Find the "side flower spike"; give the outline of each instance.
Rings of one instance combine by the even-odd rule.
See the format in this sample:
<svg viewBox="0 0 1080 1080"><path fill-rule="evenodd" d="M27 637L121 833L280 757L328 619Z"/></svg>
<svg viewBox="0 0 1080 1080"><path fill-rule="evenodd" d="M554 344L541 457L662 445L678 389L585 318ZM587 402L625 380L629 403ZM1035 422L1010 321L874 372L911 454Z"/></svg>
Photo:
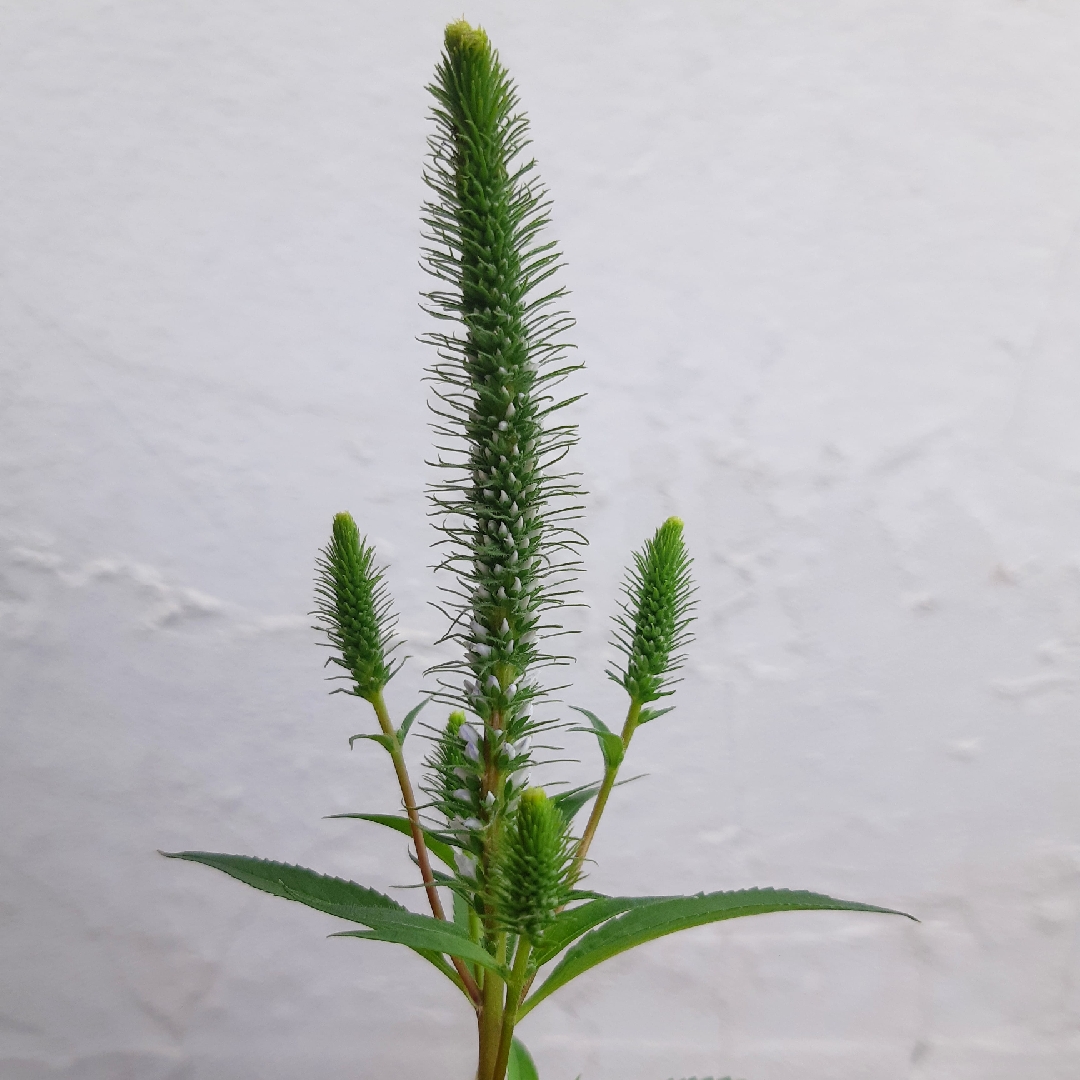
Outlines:
<svg viewBox="0 0 1080 1080"><path fill-rule="evenodd" d="M608 670L608 676L623 686L637 705L643 705L670 694L671 675L681 666L685 658L677 653L690 639L693 586L690 574L691 561L683 539L683 521L671 516L636 554L622 587L627 600L620 603L621 613L614 619L616 627L612 642L626 657L625 666Z"/></svg>
<svg viewBox="0 0 1080 1080"><path fill-rule="evenodd" d="M330 659L349 674L345 676L352 684L351 692L373 703L403 662L392 663L389 658L399 644L394 641L393 632L397 621L381 568L375 566L375 550L361 538L356 523L349 513L339 513L334 517L331 540L317 561L316 604L317 628L325 633L335 653Z"/></svg>

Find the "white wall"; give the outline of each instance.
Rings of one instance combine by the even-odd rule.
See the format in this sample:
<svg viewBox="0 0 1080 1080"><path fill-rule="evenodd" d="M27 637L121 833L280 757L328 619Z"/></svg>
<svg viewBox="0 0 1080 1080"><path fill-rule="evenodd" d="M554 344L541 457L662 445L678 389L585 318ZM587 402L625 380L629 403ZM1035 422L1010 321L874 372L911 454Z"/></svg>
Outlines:
<svg viewBox="0 0 1080 1080"><path fill-rule="evenodd" d="M669 512L684 516L701 587L698 637L675 713L641 732L628 767L651 776L617 794L596 846L595 888L633 893L777 884L900 906L923 922L844 914L780 915L706 928L650 945L578 980L523 1025L545 1080L647 1080L729 1073L752 1080L1056 1080L1080 1076L1080 364L1080 65L1080 8L1064 0L725 1L709 3L475 3L465 14L487 27L520 85L565 252L587 399L577 411L589 505L588 600L571 700L616 717L620 694L602 677L608 616L625 556ZM323 813L394 807L392 777L375 749L346 746L370 721L356 701L328 697L309 619L313 560L336 510L351 508L385 556L414 659L391 689L397 710L413 703L442 624L434 611L424 494L428 448L417 258L427 81L453 8L435 3L8 1L0 6L0 425L0 617L3 712L0 753L0 1074L7 1080L266 1080L470 1077L473 1032L467 1008L422 962L389 946L325 939L335 920L248 890L206 869L160 860L155 848L230 850L299 862L385 888L412 880L403 844L368 825L322 820ZM578 742L582 776L597 769L596 747Z"/></svg>

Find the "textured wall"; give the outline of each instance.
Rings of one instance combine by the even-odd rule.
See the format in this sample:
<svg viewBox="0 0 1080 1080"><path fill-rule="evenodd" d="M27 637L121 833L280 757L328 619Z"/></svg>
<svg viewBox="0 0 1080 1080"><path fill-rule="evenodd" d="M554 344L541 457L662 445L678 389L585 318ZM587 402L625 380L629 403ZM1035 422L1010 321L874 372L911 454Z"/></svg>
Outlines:
<svg viewBox="0 0 1080 1080"><path fill-rule="evenodd" d="M487 26L518 79L566 256L587 398L578 409L591 545L572 700L612 716L620 696L602 677L607 619L626 552L671 511L684 516L701 586L698 637L675 714L641 732L630 765L650 777L618 792L596 845L595 888L636 893L773 883L905 907L923 923L848 914L778 915L697 930L627 955L575 982L523 1026L546 1080L645 1080L727 1073L753 1080L1062 1080L1080 1075L1080 363L1080 66L1080 8L1064 0L883 0L875 3L729 0L706 3L475 3L465 14ZM205 869L160 860L155 848L199 847L281 857L387 888L412 879L402 842L326 813L394 806L391 775L376 751L345 744L370 721L355 701L328 697L309 621L313 558L337 509L350 508L382 549L415 657L390 694L398 710L413 702L437 635L423 486L429 476L417 255L427 81L451 7L434 3L9 1L0 5L0 425L0 802L0 1075L6 1080L265 1080L470 1077L469 1012L421 961L383 945L326 940L334 920L252 892ZM578 777L597 770L596 747L581 742Z"/></svg>

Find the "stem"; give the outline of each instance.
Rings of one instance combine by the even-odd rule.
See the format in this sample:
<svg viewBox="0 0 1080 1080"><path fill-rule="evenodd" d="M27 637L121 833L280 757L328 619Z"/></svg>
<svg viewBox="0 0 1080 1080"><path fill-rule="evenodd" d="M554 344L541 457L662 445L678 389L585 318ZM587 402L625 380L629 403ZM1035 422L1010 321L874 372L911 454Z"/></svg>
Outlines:
<svg viewBox="0 0 1080 1080"><path fill-rule="evenodd" d="M531 950L531 944L525 936L520 936L511 977L507 986L505 1007L503 1013L500 1041L492 1080L504 1080L513 1038L513 1034L518 1011L522 998L522 991L526 976L527 966Z"/></svg>
<svg viewBox="0 0 1080 1080"><path fill-rule="evenodd" d="M414 794L399 740L386 708L381 689L371 702L375 710L380 726L390 745L390 751L407 815L409 819L418 863L433 916L438 920L446 921L446 917L431 869L424 833L420 823ZM480 992L475 980L463 961L457 957L451 957L452 961L474 1006L479 1006L481 999Z"/></svg>
<svg viewBox="0 0 1080 1080"><path fill-rule="evenodd" d="M596 799L585 830L576 848L573 867L575 880L580 876L581 868L595 834L618 772L618 766L606 768L604 778ZM621 735L624 749L628 748L637 724L642 707L642 703L632 699Z"/></svg>
<svg viewBox="0 0 1080 1080"><path fill-rule="evenodd" d="M481 1011L478 1080L494 1080L502 1020L502 998L503 980L492 970L485 972L483 992L483 1003ZM506 933L499 933L495 959L501 964L505 962L506 944Z"/></svg>
<svg viewBox="0 0 1080 1080"><path fill-rule="evenodd" d="M618 772L618 767L605 769L605 775L585 830L575 850L572 880L576 881L580 876L581 868L595 834ZM631 698L631 702L621 735L625 753L636 729L643 704ZM535 978L535 972L524 985L524 994L528 993ZM564 909L559 908L557 913Z"/></svg>

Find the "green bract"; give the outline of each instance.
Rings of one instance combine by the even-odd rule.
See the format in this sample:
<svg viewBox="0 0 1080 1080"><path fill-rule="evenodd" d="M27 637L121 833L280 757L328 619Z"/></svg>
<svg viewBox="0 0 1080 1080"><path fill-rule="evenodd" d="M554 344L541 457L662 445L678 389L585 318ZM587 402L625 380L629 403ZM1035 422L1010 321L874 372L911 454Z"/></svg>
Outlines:
<svg viewBox="0 0 1080 1080"><path fill-rule="evenodd" d="M578 975L636 946L671 933L729 919L789 910L889 911L806 891L755 889L676 896L611 897L575 889L637 727L671 710L647 706L671 694L689 637L693 589L682 521L670 517L631 559L613 641L626 660L607 672L625 691L623 727L612 730L595 711L579 708L599 746L602 770L596 780L551 796L529 783L546 744L566 723L543 678L545 666L569 661L550 644L562 629L557 611L576 590L579 492L565 462L577 432L561 411L577 398L560 394L559 385L581 365L570 362L564 334L572 324L553 278L560 255L545 235L549 205L527 150L527 125L512 84L485 32L459 20L446 28L445 50L432 85L434 130L425 178L432 195L423 212L425 265L438 284L425 298L441 329L427 336L437 355L428 372L435 400L438 481L430 490L442 549L442 610L460 654L432 669L436 682L396 725L382 692L397 669L391 600L374 555L349 513L335 516L330 541L317 563L316 614L351 693L371 703L377 728L351 737L350 745L382 747L393 765L404 813L361 811L333 816L378 824L408 837L430 915L417 913L372 888L274 861L193 850L172 856L212 867L261 891L306 905L353 926L333 936L401 944L424 958L465 996L478 1032L477 1080L539 1080L536 1064L515 1033L519 1020ZM422 806L417 801L402 747L421 710L434 698L452 708L445 724L428 728ZM588 819L577 836L574 816L591 801Z"/></svg>

